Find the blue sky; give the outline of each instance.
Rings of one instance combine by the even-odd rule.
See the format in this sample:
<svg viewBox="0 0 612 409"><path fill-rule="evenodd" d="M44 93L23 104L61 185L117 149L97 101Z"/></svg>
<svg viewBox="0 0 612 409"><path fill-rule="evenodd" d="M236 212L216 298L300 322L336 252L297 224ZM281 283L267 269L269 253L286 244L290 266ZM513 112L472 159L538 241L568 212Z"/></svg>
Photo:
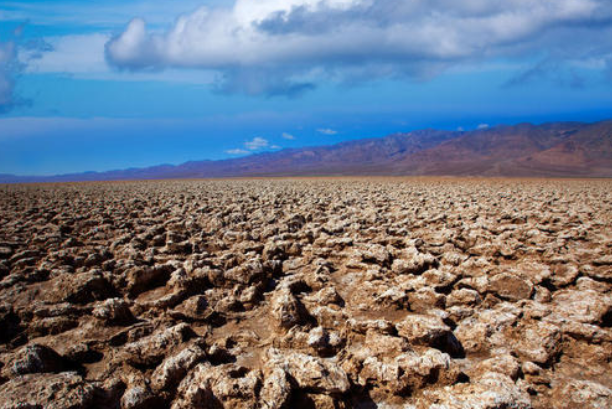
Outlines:
<svg viewBox="0 0 612 409"><path fill-rule="evenodd" d="M572 120L593 121L612 118L612 4L606 0L408 0L290 0L64 1L8 1L0 3L0 173L29 174L52 174L236 157L256 152L301 146L320 145L423 128L470 129L486 124Z"/></svg>

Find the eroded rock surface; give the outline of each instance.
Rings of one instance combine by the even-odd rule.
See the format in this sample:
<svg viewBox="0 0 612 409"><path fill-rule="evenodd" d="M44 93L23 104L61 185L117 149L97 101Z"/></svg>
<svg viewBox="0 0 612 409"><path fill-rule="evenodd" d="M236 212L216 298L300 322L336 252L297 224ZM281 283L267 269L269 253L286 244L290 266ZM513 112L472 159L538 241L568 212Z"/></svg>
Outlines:
<svg viewBox="0 0 612 409"><path fill-rule="evenodd" d="M0 205L0 408L215 408L390 408L481 409L612 408L612 184L606 180L583 181L419 179L280 179L266 180L175 181L1 186Z"/></svg>

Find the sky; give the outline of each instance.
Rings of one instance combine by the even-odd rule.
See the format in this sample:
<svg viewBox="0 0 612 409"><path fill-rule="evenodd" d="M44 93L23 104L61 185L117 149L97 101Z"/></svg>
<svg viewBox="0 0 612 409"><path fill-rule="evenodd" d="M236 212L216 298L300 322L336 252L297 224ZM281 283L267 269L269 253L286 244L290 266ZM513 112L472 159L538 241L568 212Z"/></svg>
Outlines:
<svg viewBox="0 0 612 409"><path fill-rule="evenodd" d="M223 159L286 148L322 145L425 128L468 130L501 124L559 121L596 121L612 118L612 1L606 0L86 0L6 0L0 3L0 174L43 175L128 168L207 159Z"/></svg>

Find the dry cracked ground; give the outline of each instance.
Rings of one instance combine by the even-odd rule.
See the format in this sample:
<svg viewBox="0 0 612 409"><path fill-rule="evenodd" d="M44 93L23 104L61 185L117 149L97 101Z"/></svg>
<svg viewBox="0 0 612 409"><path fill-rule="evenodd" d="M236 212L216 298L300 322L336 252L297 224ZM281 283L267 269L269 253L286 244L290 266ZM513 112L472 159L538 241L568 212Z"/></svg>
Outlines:
<svg viewBox="0 0 612 409"><path fill-rule="evenodd" d="M278 179L0 186L0 408L176 408L368 408L445 409L612 408L612 180L314 179Z"/></svg>

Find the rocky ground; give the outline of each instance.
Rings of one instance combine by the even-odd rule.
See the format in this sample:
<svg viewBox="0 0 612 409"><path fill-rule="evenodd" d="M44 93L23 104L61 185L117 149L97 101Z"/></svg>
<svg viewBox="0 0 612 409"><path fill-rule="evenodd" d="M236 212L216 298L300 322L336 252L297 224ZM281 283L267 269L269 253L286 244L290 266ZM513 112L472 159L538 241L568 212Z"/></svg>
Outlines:
<svg viewBox="0 0 612 409"><path fill-rule="evenodd" d="M267 408L366 408L447 409L612 408L612 181L388 179L299 179L291 180L177 181L49 185L0 185L0 408Z"/></svg>

